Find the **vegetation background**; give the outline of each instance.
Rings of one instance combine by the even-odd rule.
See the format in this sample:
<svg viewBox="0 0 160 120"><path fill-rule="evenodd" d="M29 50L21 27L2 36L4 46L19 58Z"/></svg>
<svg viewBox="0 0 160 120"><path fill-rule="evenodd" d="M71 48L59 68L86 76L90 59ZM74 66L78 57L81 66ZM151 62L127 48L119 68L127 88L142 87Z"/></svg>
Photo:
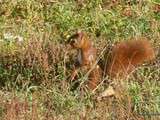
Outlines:
<svg viewBox="0 0 160 120"><path fill-rule="evenodd" d="M132 37L144 36L149 38L155 49L160 47L160 0L0 0L0 89L0 119L13 120L98 120L160 120L160 56L158 53L156 60L151 63L142 66L135 71L136 76L131 76L126 80L116 81L116 90L119 94L117 98L113 97L97 101L96 99L97 95L85 90L83 83L85 74L81 74L78 80L82 83L83 90L79 89L73 91L70 89L72 85L68 79L71 71L72 61L72 56L75 52L70 50L65 44L66 39L77 30L82 30L88 33L98 49L99 53L102 51L104 45L108 44L112 44L116 42L126 40ZM106 88L105 85L101 85L98 91L102 91Z"/></svg>

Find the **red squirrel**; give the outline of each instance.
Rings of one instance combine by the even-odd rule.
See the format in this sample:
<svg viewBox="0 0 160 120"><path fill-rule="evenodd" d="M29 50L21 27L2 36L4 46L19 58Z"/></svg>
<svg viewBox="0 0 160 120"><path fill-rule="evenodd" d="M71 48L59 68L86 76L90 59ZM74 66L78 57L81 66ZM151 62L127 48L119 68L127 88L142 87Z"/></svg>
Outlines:
<svg viewBox="0 0 160 120"><path fill-rule="evenodd" d="M145 62L147 62L151 60L155 59L155 53L153 48L151 44L147 38L141 37L142 38L134 39L127 41L120 42L114 45L111 52L111 58L109 64L108 62L106 69L107 67L106 73L111 77L124 77L133 71L137 66L141 65Z"/></svg>
<svg viewBox="0 0 160 120"><path fill-rule="evenodd" d="M79 31L81 32L78 32L69 38L70 40L70 44L75 50L76 48L78 52L77 59L78 65L76 65L75 64L74 69L71 76L71 80L75 80L74 79L77 75L79 67L80 68L85 68L86 72L89 71L90 71L88 78L89 79L88 84L89 89L93 90L94 89L95 89L101 78L101 68L96 64L97 60L97 51L95 47L93 46L93 42L89 39L86 33Z"/></svg>
<svg viewBox="0 0 160 120"><path fill-rule="evenodd" d="M103 61L108 63L102 66L105 68L99 67L98 63L91 71L89 75L89 79L88 86L92 90L96 88L99 82L101 81L102 77L102 72L105 74L109 75L112 78L116 77L120 77L124 78L125 77L133 71L134 71L137 66L141 65L145 62L152 60L155 58L155 54L154 49L153 49L151 44L147 38L143 38L143 37L136 40L132 39L132 40L120 42L114 45L111 49L110 56L110 60L106 59L107 60ZM74 67L76 68L73 71L71 79L73 80L77 74L77 69L79 68L86 67L88 71L90 69L91 69L96 62L97 58L97 51L93 44L89 39L87 35L83 32L77 32L77 33L70 38L70 39L74 38L76 40L71 40L70 44L71 44L72 47L78 50L77 60L78 60L79 65Z"/></svg>

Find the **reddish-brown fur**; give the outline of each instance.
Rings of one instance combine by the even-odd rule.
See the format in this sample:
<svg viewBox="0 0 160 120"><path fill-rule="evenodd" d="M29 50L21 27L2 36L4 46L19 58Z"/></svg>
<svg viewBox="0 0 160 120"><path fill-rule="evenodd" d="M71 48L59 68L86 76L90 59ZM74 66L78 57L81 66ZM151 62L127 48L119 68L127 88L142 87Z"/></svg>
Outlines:
<svg viewBox="0 0 160 120"><path fill-rule="evenodd" d="M79 66L75 66L71 76L71 78L73 81L77 74L77 69L80 68L85 68L86 70L86 72L90 70L91 70L89 74L89 78L88 87L93 90L97 85L99 82L101 78L101 68L96 64L97 56L97 52L96 47L95 49L92 42L91 42L86 34L82 32L79 32L75 35L72 36L76 39L71 41L71 46L76 49L78 50L77 61L78 59Z"/></svg>
<svg viewBox="0 0 160 120"><path fill-rule="evenodd" d="M88 86L91 90L94 90L100 82L102 77L102 70L101 69L97 64L96 68L93 69L89 75L89 79Z"/></svg>
<svg viewBox="0 0 160 120"><path fill-rule="evenodd" d="M101 69L98 64L94 67L93 67L96 62L97 56L97 50L96 50L86 34L82 32L80 32L73 36L75 36L76 40L72 41L71 42L71 46L76 49L78 50L78 58L79 66L75 66L75 68L73 71L72 76L72 80L74 79L77 74L77 69L80 68L84 68L88 70L92 69L89 75L89 79L88 86L91 90L95 89L98 84L101 80L102 76L102 69L103 69L103 72L107 74L111 77L123 77L123 78L134 70L135 70L136 67L146 62L154 59L155 57L154 49L152 47L148 39L146 38L133 39L128 41L125 41L115 44L112 48L109 62L104 66L103 67L107 69L105 71L103 68Z"/></svg>
<svg viewBox="0 0 160 120"><path fill-rule="evenodd" d="M118 76L119 77L123 77L127 75L131 72L139 65L143 64L143 63L151 60L155 58L155 55L154 50L151 45L148 39L144 38L140 38L136 40L133 39L129 41L124 41L117 44L112 48L111 56L111 60L107 67L107 74L108 74L112 77Z"/></svg>

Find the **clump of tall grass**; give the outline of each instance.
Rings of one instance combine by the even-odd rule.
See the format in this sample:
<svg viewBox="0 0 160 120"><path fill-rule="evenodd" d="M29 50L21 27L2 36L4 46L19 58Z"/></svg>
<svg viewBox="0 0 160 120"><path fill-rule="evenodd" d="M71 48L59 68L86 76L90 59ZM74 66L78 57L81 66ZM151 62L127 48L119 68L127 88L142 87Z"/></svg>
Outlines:
<svg viewBox="0 0 160 120"><path fill-rule="evenodd" d="M159 81L160 77L159 60L159 55L154 63L147 66L143 66L137 70L135 76L130 76L128 80L116 81L116 89L118 93L118 96L105 99L101 101L96 100L97 95L92 95L88 92L84 92L79 90L71 91L70 87L72 86L68 80L73 62L74 51L69 50L64 44L67 36L73 33L77 28L88 32L95 43L100 53L103 47L107 43L113 43L124 40L134 36L145 36L151 39L151 41L157 49L159 46L160 30L159 15L159 4L156 0L152 1L144 1L126 0L109 1L101 0L89 1L59 0L53 1L49 0L43 1L45 0L21 0L17 1L13 0L0 1L0 84L0 118L4 119L72 119L101 119L136 119L140 118L151 119L157 118L160 111L159 101L160 85ZM104 86L100 86L100 90L103 89ZM83 75L78 78L82 79Z"/></svg>

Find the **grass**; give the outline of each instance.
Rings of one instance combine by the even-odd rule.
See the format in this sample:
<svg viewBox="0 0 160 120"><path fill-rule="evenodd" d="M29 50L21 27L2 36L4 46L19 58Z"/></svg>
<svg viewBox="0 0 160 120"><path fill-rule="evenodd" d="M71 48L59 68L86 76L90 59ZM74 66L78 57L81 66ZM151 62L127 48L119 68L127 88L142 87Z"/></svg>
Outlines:
<svg viewBox="0 0 160 120"><path fill-rule="evenodd" d="M112 119L120 120L131 119L135 120L139 119L154 120L158 120L160 116L160 56L158 55L155 61L145 66L142 66L135 71L136 77L131 76L126 80L116 80L116 90L118 94L116 98L114 97L108 98L98 102L96 99L97 94L91 94L88 90L87 92L83 83L82 88L71 92L72 83L69 82L68 78L70 74L72 65L74 51L70 51L65 44L66 39L77 30L82 30L87 32L95 43L99 53L105 44L111 44L119 41L126 40L132 37L145 36L149 38L156 49L160 47L160 10L158 7L160 4L159 0L147 0L138 2L135 0L119 0L115 1L95 0L94 1L88 0L77 1L71 0L15 0L2 0L0 3L0 82L0 119L15 120L29 119L38 120L55 120L61 119L68 120L70 119L77 120L85 119L90 120L114 120ZM85 74L81 74L79 78L80 81L84 81ZM99 89L101 92L104 88L103 84Z"/></svg>

